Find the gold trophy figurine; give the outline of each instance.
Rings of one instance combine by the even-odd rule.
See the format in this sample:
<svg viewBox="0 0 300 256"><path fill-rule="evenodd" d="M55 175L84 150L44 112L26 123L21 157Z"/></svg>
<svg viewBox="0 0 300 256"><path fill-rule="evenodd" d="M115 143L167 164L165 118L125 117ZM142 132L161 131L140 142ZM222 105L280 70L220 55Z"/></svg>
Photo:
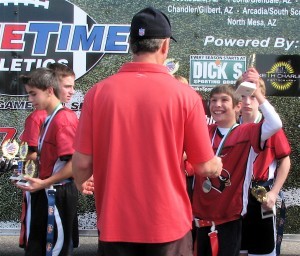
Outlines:
<svg viewBox="0 0 300 256"><path fill-rule="evenodd" d="M251 190L251 194L256 198L258 202L263 203L267 201L267 189L266 191L265 187L261 186L256 186L258 187L253 187Z"/></svg>
<svg viewBox="0 0 300 256"><path fill-rule="evenodd" d="M252 54L251 54L248 60L247 68L254 67L255 67L256 61L256 54L254 53Z"/></svg>

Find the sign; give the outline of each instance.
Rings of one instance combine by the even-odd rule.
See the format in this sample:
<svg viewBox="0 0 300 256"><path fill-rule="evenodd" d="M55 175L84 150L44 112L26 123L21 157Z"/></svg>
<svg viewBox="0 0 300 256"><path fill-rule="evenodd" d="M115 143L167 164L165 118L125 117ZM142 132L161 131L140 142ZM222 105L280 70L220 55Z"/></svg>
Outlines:
<svg viewBox="0 0 300 256"><path fill-rule="evenodd" d="M257 55L256 60L256 67L258 70L266 85L266 94L272 96L300 96L300 55Z"/></svg>
<svg viewBox="0 0 300 256"><path fill-rule="evenodd" d="M98 24L85 12L77 6L65 0L5 0L0 2L0 94L4 95L19 96L26 95L24 87L19 81L19 75L25 74L38 67L45 67L50 63L56 62L66 64L74 70L77 79L84 75L96 65L101 59L105 53L118 54L128 53L128 47L129 25L105 24Z"/></svg>
<svg viewBox="0 0 300 256"><path fill-rule="evenodd" d="M210 91L214 87L218 85L225 84L234 84L246 69L246 56L229 56L207 55L190 55L190 84L196 89L202 91Z"/></svg>

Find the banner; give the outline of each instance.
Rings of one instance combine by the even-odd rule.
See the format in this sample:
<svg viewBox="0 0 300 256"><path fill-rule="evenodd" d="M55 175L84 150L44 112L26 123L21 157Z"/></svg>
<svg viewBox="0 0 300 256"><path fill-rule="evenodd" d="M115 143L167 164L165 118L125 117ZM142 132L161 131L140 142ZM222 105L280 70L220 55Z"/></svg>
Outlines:
<svg viewBox="0 0 300 256"><path fill-rule="evenodd" d="M300 203L295 199L300 194L298 174L300 170L299 157L300 148L299 119L299 74L300 36L299 31L300 1L294 0L155 0L149 1L123 0L0 0L0 145L9 138L18 140L23 130L24 121L33 109L24 89L24 85L20 83L19 76L39 67L46 67L48 63L58 62L66 64L74 70L76 75L75 94L67 106L79 116L86 92L97 82L117 72L124 62L132 61L128 42L131 20L134 14L147 6L151 5L161 10L169 17L172 27L172 34L178 42L171 42L168 57L173 61L169 66L178 74L188 78L191 85L206 101L210 90L215 86L224 83L233 83L246 70L250 56L256 55L255 66L266 84L268 96L283 120L285 130L292 147L292 167L288 180L285 184L288 210L287 232L299 234L300 224L296 221L299 215ZM18 225L20 205L22 194L10 184L9 177L2 175L0 181L0 220L0 226ZM83 197L80 202L80 219L85 227L95 226L93 198ZM206 122L210 123L214 121L208 115Z"/></svg>

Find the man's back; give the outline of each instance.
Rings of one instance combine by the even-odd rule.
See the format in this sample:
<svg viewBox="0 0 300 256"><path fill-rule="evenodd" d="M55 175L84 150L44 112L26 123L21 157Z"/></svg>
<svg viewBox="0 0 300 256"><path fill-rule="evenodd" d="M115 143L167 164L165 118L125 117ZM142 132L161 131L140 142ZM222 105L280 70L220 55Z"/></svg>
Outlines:
<svg viewBox="0 0 300 256"><path fill-rule="evenodd" d="M93 134L92 139L87 138L80 148L82 153L89 154L92 147L95 160L94 167L95 193L98 207L101 207L101 240L107 240L117 239L138 242L162 242L175 240L183 236L190 229L192 216L188 196L185 189L184 173L180 168L182 158L184 138L189 126L189 118L193 121L202 117L197 111L201 109L201 98L190 88L183 86L167 73L166 69L160 65L140 63L128 63L123 66L118 74L111 77L96 85L86 96L90 105L86 106L92 116L92 123L88 124L86 134ZM211 158L210 151L197 151L198 162L205 161ZM190 139L191 143L200 140L200 134L198 138ZM131 228L119 229L124 223ZM198 131L201 135L201 125L199 120ZM110 195L111 201L105 198L106 193ZM83 124L86 116L82 116ZM118 237L117 235L114 230L118 230ZM94 146L90 145L94 141Z"/></svg>
<svg viewBox="0 0 300 256"><path fill-rule="evenodd" d="M170 21L164 13L149 6L138 13L132 18L129 44L133 54L132 63L125 63L117 74L96 85L86 94L74 145L76 151L73 158L73 173L77 187L83 191L88 179L93 175L98 222L97 226L100 231L100 242L105 254L129 256L136 255L181 255L192 256L191 226L192 214L189 199L186 191L185 174L180 168L184 150L198 174L216 177L221 171L222 166L221 159L214 156L210 144L201 97L189 87L184 86L168 73L167 69L163 64L167 57L172 36ZM100 248L97 254L102 254Z"/></svg>

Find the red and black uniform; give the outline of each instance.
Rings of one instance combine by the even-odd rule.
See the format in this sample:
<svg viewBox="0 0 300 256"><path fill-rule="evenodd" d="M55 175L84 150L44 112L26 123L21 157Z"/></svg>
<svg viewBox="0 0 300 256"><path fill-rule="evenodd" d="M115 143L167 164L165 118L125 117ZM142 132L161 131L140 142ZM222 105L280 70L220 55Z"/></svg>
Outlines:
<svg viewBox="0 0 300 256"><path fill-rule="evenodd" d="M71 158L74 151L72 147L78 120L75 114L70 110L66 108L62 108L56 113L51 122L45 136L40 153L39 178L45 179L61 169ZM70 255L74 245L73 232L73 225L77 216L77 208L78 192L71 178L53 185L56 190L55 197L55 209L54 242L53 255ZM28 206L26 219L27 231L27 244L25 248L25 256L46 255L47 220L48 218L48 205L47 190L43 189L33 193L27 198Z"/></svg>
<svg viewBox="0 0 300 256"><path fill-rule="evenodd" d="M241 251L246 251L252 255L276 255L275 249L276 235L276 216L265 218L263 220L261 213L261 203L257 201L255 197L249 192L249 198L247 210L247 213L243 219ZM253 169L252 186L257 186L255 185L264 186L268 192L276 177L277 161L291 154L291 148L282 128L281 130L268 139L264 150L257 155L254 155L251 160L253 163Z"/></svg>
<svg viewBox="0 0 300 256"><path fill-rule="evenodd" d="M241 216L245 213L246 209L248 195L247 194L251 176L247 175L247 164L248 156L251 146L259 153L260 147L261 124L246 124L237 126L233 128L228 136L220 153L223 164L223 169L220 177L211 179L202 177L196 175L193 197L193 210L195 218L200 223L204 221L214 222L217 230L219 252L218 256L239 255L240 242L241 236ZM201 228L197 228L197 255L202 256L207 256L212 255L209 234L211 231L211 226L201 226ZM212 139L212 146L216 153L223 137L216 124L209 125L209 132Z"/></svg>

